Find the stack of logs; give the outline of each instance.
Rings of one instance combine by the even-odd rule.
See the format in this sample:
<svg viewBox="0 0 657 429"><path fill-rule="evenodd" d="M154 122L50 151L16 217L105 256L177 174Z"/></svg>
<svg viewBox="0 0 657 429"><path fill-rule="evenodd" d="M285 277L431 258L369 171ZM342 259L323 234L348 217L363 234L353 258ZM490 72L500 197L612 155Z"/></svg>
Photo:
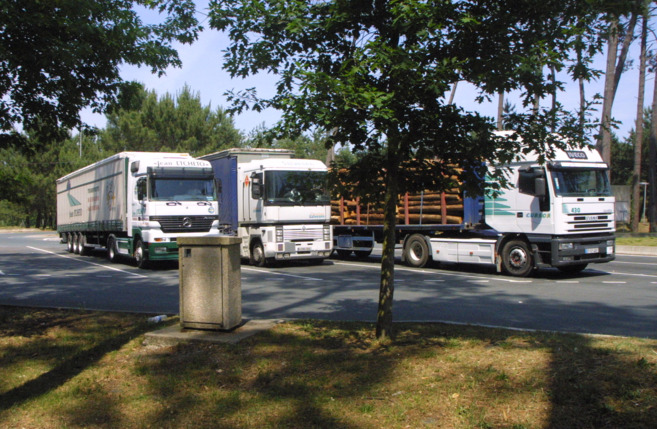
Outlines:
<svg viewBox="0 0 657 429"><path fill-rule="evenodd" d="M458 189L449 191L440 193L432 192L425 192L418 194L405 194L400 200L397 206L397 223L408 225L431 224L463 224L463 201ZM331 223L341 225L371 225L382 224L384 218L383 205L375 209L369 204L361 204L359 199L352 200L342 199L331 201Z"/></svg>

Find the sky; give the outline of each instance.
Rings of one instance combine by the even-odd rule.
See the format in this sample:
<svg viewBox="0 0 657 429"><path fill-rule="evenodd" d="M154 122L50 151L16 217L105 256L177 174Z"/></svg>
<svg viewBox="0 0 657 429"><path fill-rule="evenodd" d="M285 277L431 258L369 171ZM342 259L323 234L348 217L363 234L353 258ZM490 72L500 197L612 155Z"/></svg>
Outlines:
<svg viewBox="0 0 657 429"><path fill-rule="evenodd" d="M197 5L198 17L205 29L193 45L174 45L183 64L181 68L170 67L162 77L151 74L149 67L121 66L122 79L142 82L148 90L154 90L160 97L167 93L175 96L186 84L195 93L199 94L203 106L210 105L214 110L218 107L226 108L229 106L225 93L230 90L238 90L255 87L260 96L267 97L274 94L277 75L261 74L243 79L232 79L222 68L223 51L229 44L228 36L209 28L207 20L207 1L198 0ZM623 72L614 104L612 116L621 123L615 133L623 141L634 127L638 86L638 71L636 67ZM497 99L490 103L478 104L475 100L477 94L473 87L461 81L456 88L455 103L469 111L476 111L485 116L496 117ZM246 136L252 130L261 125L269 128L280 119L280 114L274 110L259 112L247 111L233 118L235 126ZM567 86L565 91L558 95L558 100L568 109L576 109L579 102L579 90L576 82ZM82 113L82 120L87 124L102 128L106 125L105 117L85 109ZM590 100L595 93L602 93L604 82L604 76L586 85L586 98ZM654 74L648 74L646 81L645 105L648 107L652 102ZM605 55L600 55L595 64L596 68L604 71ZM507 94L507 100L521 110L519 98ZM636 52L638 43L635 42L629 58L637 58ZM146 13L141 17L146 23L156 18Z"/></svg>

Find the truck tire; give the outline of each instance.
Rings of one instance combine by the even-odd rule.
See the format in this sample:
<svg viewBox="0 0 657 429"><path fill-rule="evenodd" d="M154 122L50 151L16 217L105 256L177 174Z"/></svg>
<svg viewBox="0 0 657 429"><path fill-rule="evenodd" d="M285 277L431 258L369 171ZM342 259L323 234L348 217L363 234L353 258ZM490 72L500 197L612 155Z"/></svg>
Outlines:
<svg viewBox="0 0 657 429"><path fill-rule="evenodd" d="M502 264L505 272L510 275L518 277L526 277L532 273L534 268L533 259L529 246L524 240L510 240L503 246L502 253Z"/></svg>
<svg viewBox="0 0 657 429"><path fill-rule="evenodd" d="M107 240L107 257L110 262L116 262L117 260L117 252L116 241L114 237L110 236Z"/></svg>
<svg viewBox="0 0 657 429"><path fill-rule="evenodd" d="M86 246L87 242L86 236L82 233L80 233L79 236L79 254L83 256L87 256L90 252L90 248Z"/></svg>
<svg viewBox="0 0 657 429"><path fill-rule="evenodd" d="M146 254L147 253L143 242L141 239L137 239L134 245L133 258L134 256L136 266L142 269L148 268L149 263Z"/></svg>
<svg viewBox="0 0 657 429"><path fill-rule="evenodd" d="M80 254L81 248L81 244L80 239L81 235L78 233L74 233L73 237L73 253L76 254Z"/></svg>
<svg viewBox="0 0 657 429"><path fill-rule="evenodd" d="M408 265L419 268L424 267L429 260L429 249L424 237L420 234L414 234L405 242L404 251L404 259Z"/></svg>
<svg viewBox="0 0 657 429"><path fill-rule="evenodd" d="M66 236L67 251L70 253L74 253L74 235L70 234L72 233L67 233Z"/></svg>
<svg viewBox="0 0 657 429"><path fill-rule="evenodd" d="M267 262L265 256L264 247L260 241L255 241L251 247L251 251L250 260L251 264L258 267L265 267Z"/></svg>

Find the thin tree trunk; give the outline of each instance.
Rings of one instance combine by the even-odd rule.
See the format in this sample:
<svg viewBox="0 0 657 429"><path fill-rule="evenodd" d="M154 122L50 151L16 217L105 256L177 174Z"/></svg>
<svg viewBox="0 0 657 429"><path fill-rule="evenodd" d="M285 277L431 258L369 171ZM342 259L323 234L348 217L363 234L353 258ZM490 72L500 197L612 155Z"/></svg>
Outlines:
<svg viewBox="0 0 657 429"><path fill-rule="evenodd" d="M384 209L384 237L382 253L380 289L377 317L376 337L381 340L393 337L393 313L392 313L394 290L394 253L396 242L395 228L396 224L398 192L398 161L397 157L398 143L394 137L388 137L388 163L386 175L386 187Z"/></svg>
<svg viewBox="0 0 657 429"><path fill-rule="evenodd" d="M458 81L455 81L453 84L451 91L449 100L448 104L450 105L454 103L453 102L455 96L456 88L457 90Z"/></svg>
<svg viewBox="0 0 657 429"><path fill-rule="evenodd" d="M606 70L601 130L601 137L598 147L604 161L611 167L611 113L616 93L628 53L637 19L637 13L633 12L629 21L619 56L618 53L619 31L619 21L617 17L613 17L609 29L607 66Z"/></svg>
<svg viewBox="0 0 657 429"><path fill-rule="evenodd" d="M657 232L657 163L657 69L655 72L655 83L653 93L652 112L651 119L650 136L649 140L650 144L648 177L649 197L649 210L650 232Z"/></svg>
<svg viewBox="0 0 657 429"><path fill-rule="evenodd" d="M504 130L503 116L504 102L504 91L501 91L498 93L499 97L498 101L497 122L497 129L501 131L502 130Z"/></svg>
<svg viewBox="0 0 657 429"><path fill-rule="evenodd" d="M641 214L640 211L640 199L641 163L643 132L643 122L646 64L647 19L645 15L642 22L640 55L639 76L636 128L634 151L634 164L632 180L632 230L637 232Z"/></svg>
<svg viewBox="0 0 657 429"><path fill-rule="evenodd" d="M611 132L610 128L611 122L611 111L613 103L614 94L615 68L617 56L618 40L618 19L614 17L610 23L608 41L608 48L606 69L601 122L600 138L597 145L597 148L605 162L611 167Z"/></svg>

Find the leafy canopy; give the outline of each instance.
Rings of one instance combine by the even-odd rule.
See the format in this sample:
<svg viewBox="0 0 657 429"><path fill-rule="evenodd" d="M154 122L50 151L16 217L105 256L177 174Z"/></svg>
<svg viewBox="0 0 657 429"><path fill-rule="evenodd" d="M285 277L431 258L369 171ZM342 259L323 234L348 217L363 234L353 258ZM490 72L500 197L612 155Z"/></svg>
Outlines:
<svg viewBox="0 0 657 429"><path fill-rule="evenodd" d="M232 43L225 52L225 68L234 76L242 77L263 71L278 75L277 94L270 98L259 98L255 89L230 94L233 110L275 108L283 112L278 132L296 134L319 127L330 131L327 147L338 143L369 154L349 170L352 181L359 181L361 194L381 191L377 184L368 188L366 178L394 173L399 179L399 192L420 187L447 188L454 184L445 177L455 174L475 192L481 192L472 176L483 174L482 161L506 161L521 150L518 141L494 136L492 120L448 103L446 97L451 84L465 79L477 86L483 99L504 90L522 89L524 106L531 106L536 98L546 96L561 85L544 77L543 67L564 68L580 18L591 12L587 3L574 0L460 0L378 0L368 1L346 0L319 1L287 0L216 0L211 3L210 26L229 32ZM525 150L534 149L545 152L544 141L550 140L549 131L555 129L570 137L581 138L574 128L575 120L557 105L555 109L513 116L513 125L525 140ZM453 170L455 164L467 169ZM428 162L435 157L443 162Z"/></svg>
<svg viewBox="0 0 657 429"><path fill-rule="evenodd" d="M154 73L163 74L168 65L180 66L180 60L171 42L190 43L196 39L199 26L194 14L194 0L5 0L0 5L0 144L21 136L13 129L19 125L25 130L37 130L49 137L63 137L62 130L80 126L79 111L87 106L100 111L115 98L122 83L119 73L120 64L147 65ZM135 8L145 8L159 11L164 17L163 22L156 24L143 24Z"/></svg>

